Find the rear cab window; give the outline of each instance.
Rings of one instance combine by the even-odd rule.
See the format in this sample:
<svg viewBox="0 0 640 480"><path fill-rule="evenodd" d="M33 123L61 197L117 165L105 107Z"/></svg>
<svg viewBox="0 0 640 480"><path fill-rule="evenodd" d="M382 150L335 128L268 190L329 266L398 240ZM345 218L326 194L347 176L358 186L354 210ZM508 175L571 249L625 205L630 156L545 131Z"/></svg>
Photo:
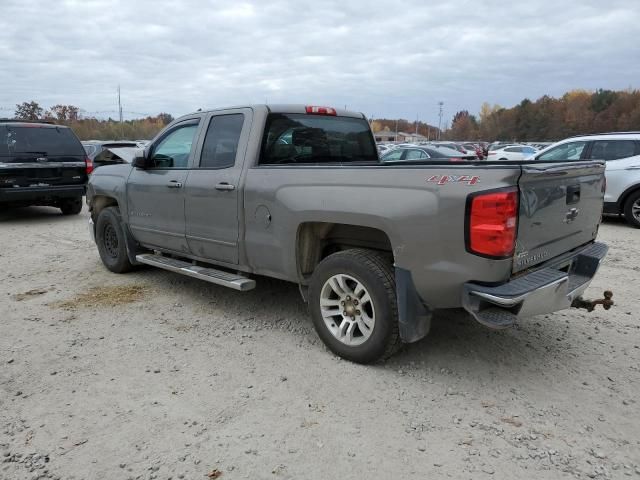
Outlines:
<svg viewBox="0 0 640 480"><path fill-rule="evenodd" d="M73 132L68 128L33 125L0 125L0 157L9 157L31 155L37 155L49 157L57 156L61 160L77 161L77 157L85 158L85 150Z"/></svg>
<svg viewBox="0 0 640 480"><path fill-rule="evenodd" d="M368 123L365 119L361 118L290 113L271 113L267 120L259 165L281 165L300 164L311 165L334 164L364 164L379 163L376 145Z"/></svg>

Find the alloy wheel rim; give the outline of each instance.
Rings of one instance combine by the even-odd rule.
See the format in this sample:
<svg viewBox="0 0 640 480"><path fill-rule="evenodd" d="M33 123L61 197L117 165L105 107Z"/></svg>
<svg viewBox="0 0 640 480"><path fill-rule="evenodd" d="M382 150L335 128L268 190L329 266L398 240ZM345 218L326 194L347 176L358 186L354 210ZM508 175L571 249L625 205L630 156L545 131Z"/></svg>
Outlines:
<svg viewBox="0 0 640 480"><path fill-rule="evenodd" d="M632 208L631 207L633 217L637 220L640 221L640 198L633 203Z"/></svg>
<svg viewBox="0 0 640 480"><path fill-rule="evenodd" d="M345 345L352 346L361 345L369 339L375 327L375 309L370 295L363 283L350 275L338 274L329 278L322 287L320 297L320 306L321 314L327 328L335 338Z"/></svg>

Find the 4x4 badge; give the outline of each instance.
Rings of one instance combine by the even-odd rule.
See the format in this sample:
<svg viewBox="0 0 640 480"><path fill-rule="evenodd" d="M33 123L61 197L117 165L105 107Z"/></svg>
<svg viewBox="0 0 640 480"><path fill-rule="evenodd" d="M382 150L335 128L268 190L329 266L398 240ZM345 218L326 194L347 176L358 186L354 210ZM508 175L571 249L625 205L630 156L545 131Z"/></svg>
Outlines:
<svg viewBox="0 0 640 480"><path fill-rule="evenodd" d="M476 176L464 175L433 175L426 180L430 183L435 183L439 185L444 185L448 183L465 183L470 186L475 184L480 183L480 177Z"/></svg>

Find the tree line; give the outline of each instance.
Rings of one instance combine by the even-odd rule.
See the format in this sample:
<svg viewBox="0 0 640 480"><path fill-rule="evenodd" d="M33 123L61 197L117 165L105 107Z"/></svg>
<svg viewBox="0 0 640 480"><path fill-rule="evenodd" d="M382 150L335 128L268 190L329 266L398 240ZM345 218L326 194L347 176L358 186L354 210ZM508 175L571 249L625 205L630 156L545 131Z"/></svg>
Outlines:
<svg viewBox="0 0 640 480"><path fill-rule="evenodd" d="M616 131L640 131L640 90L616 91L599 89L595 91L581 90L572 90L557 98L546 95L533 102L526 98L513 108L504 108L498 105L483 104L477 117L466 110L459 111L453 117L450 128L442 132L442 138L453 140L514 141L555 141L575 135ZM377 119L372 121L373 132L388 130L396 132L396 121L398 125L398 131L415 132L415 123L404 120ZM427 136L427 124L419 123L418 133ZM428 126L431 139L438 132L436 127Z"/></svg>
<svg viewBox="0 0 640 480"><path fill-rule="evenodd" d="M453 140L514 141L555 141L574 135L614 131L640 131L640 90L615 91L599 89L595 91L573 90L558 98L545 95L533 102L526 98L513 108L504 108L498 105L482 104L478 117L465 110L459 111L453 117L450 128L441 132L440 138ZM82 140L95 139L99 140L114 139L150 139L174 119L170 114L164 113L144 118L120 122L110 118L106 120L82 117L80 107L59 104L44 110L37 102L31 101L16 105L15 118L26 120L47 120L70 126ZM398 119L371 119L371 125L374 132L383 131L417 133L433 139L438 137L438 128L427 123Z"/></svg>
<svg viewBox="0 0 640 480"><path fill-rule="evenodd" d="M71 127L81 140L132 140L151 139L165 126L173 120L173 116L167 113L161 113L155 116L131 120L126 120L122 122L110 118L103 120L92 117L83 117L80 108L76 106L59 104L45 109L36 102L32 101L16 104L15 119L35 121L50 121Z"/></svg>

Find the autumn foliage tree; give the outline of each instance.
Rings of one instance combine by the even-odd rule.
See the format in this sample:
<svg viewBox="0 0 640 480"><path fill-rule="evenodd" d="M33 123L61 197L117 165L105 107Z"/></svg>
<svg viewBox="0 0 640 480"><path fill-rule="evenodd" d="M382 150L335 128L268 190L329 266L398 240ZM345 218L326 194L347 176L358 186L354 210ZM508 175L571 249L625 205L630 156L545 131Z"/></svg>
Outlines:
<svg viewBox="0 0 640 480"><path fill-rule="evenodd" d="M16 119L33 121L41 119L43 114L43 109L35 100L30 102L25 102L16 105L15 116Z"/></svg>
<svg viewBox="0 0 640 480"><path fill-rule="evenodd" d="M129 140L150 139L156 135L160 130L174 119L170 113L161 113L156 116L150 116L140 119L128 120L120 122L113 119L101 120L92 117L82 118L80 107L72 105L57 104L45 111L36 101L16 104L15 118L21 120L38 121L36 120L52 121L58 124L66 125L72 128L81 140L109 140L124 139Z"/></svg>
<svg viewBox="0 0 640 480"><path fill-rule="evenodd" d="M615 91L599 89L595 91L579 90L572 90L557 98L546 95L534 101L525 99L514 107L507 109L496 105L492 106L486 103L481 106L478 122L478 139L490 141L496 140L513 141L555 141L574 135L603 132L640 130L640 90ZM458 123L455 116L451 128L446 132L447 138L472 140L477 137L468 137L465 122ZM459 120L465 117L464 112L460 112Z"/></svg>
<svg viewBox="0 0 640 480"><path fill-rule="evenodd" d="M479 133L478 125L475 116L469 114L468 110L464 110L456 113L453 118L451 128L448 130L446 135L448 139L473 140L478 139Z"/></svg>

